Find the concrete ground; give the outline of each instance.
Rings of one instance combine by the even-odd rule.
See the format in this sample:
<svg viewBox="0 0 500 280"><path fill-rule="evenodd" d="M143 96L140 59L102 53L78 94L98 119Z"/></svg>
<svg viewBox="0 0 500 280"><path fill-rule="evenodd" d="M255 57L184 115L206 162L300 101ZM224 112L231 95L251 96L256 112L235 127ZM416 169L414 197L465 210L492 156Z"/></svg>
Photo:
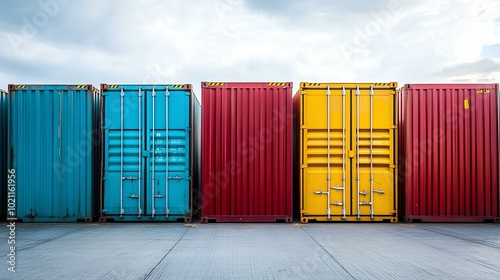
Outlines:
<svg viewBox="0 0 500 280"><path fill-rule="evenodd" d="M16 273L8 271L8 237L11 231L4 225L0 231L1 260L0 269L0 279L239 279L500 279L500 224L383 224L379 223L289 224L190 224L168 223L143 224L135 223L77 224L38 224L18 223L15 230L16 250Z"/></svg>

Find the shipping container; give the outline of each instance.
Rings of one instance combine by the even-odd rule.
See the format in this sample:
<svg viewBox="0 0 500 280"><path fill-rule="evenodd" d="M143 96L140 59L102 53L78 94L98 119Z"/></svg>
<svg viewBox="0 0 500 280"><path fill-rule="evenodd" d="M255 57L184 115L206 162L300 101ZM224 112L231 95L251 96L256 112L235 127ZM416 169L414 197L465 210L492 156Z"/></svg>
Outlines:
<svg viewBox="0 0 500 280"><path fill-rule="evenodd" d="M8 168L15 171L16 218L25 222L57 222L92 221L97 214L97 194L96 190L99 180L98 162L99 158L99 120L100 98L99 91L90 85L9 85L10 111Z"/></svg>
<svg viewBox="0 0 500 280"><path fill-rule="evenodd" d="M397 83L311 83L303 82L294 97L294 112L297 118L296 137L298 161L295 165L299 178L298 186L300 199L299 203L300 220L303 224L312 221L384 221L397 222L397 134L396 130L397 120L396 91Z"/></svg>
<svg viewBox="0 0 500 280"><path fill-rule="evenodd" d="M225 83L202 82L202 176L201 221L206 223L210 221L223 222L271 222L280 221L291 222L292 218L292 131L293 125L292 102L292 83L280 83L238 82Z"/></svg>
<svg viewBox="0 0 500 280"><path fill-rule="evenodd" d="M200 114L200 105L189 84L173 85L131 85L101 84L103 100L103 172L101 194L101 221L191 221L193 212L192 205L194 172L200 169L194 165L200 161L194 160L195 155L194 148L195 144L193 134L200 124L195 121L200 119L195 114Z"/></svg>
<svg viewBox="0 0 500 280"><path fill-rule="evenodd" d="M7 189L8 181L7 160L8 122L9 99L8 96L7 91L0 89L0 221L5 221L6 217L7 204Z"/></svg>
<svg viewBox="0 0 500 280"><path fill-rule="evenodd" d="M499 196L499 176L498 172L499 162L498 135L498 84L408 84L398 91L400 151L399 157L400 175L400 213L406 222L418 221L427 222L467 222L500 221Z"/></svg>

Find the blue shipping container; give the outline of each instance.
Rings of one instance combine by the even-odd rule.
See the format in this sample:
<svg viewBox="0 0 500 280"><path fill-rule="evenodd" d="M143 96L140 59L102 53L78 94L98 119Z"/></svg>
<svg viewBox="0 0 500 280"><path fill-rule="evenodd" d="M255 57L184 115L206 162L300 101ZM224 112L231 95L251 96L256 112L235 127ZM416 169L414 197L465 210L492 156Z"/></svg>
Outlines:
<svg viewBox="0 0 500 280"><path fill-rule="evenodd" d="M7 208L6 206L7 198L7 186L8 182L7 175L7 142L8 120L9 101L7 92L0 89L0 221L4 221L6 217L6 212Z"/></svg>
<svg viewBox="0 0 500 280"><path fill-rule="evenodd" d="M182 220L188 222L192 220L193 152L193 128L196 117L194 108L200 106L191 89L191 85L119 85L101 84L103 100L103 163L101 221L112 220L135 221L173 221Z"/></svg>
<svg viewBox="0 0 500 280"><path fill-rule="evenodd" d="M16 176L16 197L17 219L27 222L57 222L92 221L97 214L97 194L99 178L99 134L100 98L99 91L90 85L9 85L10 105L9 150L8 164L10 169L14 169Z"/></svg>

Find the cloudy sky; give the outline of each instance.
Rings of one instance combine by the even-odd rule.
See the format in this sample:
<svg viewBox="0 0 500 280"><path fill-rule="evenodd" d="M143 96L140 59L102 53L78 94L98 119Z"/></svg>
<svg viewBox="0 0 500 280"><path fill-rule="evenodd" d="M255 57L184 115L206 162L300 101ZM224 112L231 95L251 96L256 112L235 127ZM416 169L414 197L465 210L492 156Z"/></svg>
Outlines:
<svg viewBox="0 0 500 280"><path fill-rule="evenodd" d="M301 81L317 82L362 81L410 83L431 82L500 82L500 0L428 0L418 1L396 0L362 0L358 1L322 0L205 0L179 1L175 0L109 1L43 0L38 1L12 0L0 3L0 88L6 88L9 83L61 83L66 84L89 83L97 86L101 83L191 83L199 95L200 81L292 81L296 90Z"/></svg>

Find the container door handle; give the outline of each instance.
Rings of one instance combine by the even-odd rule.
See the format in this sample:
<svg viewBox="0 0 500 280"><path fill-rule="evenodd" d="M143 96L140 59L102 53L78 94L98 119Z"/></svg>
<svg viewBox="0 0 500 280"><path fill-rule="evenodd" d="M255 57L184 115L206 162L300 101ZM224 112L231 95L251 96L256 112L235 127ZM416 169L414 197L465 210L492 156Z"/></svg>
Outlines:
<svg viewBox="0 0 500 280"><path fill-rule="evenodd" d="M371 86L370 91L370 180L370 217L372 221L374 218L374 201L373 197L374 191L373 184L374 180L373 163L373 101L374 91L373 86Z"/></svg>
<svg viewBox="0 0 500 280"><path fill-rule="evenodd" d="M357 192L357 219L360 220L360 203L360 165L359 160L360 156L359 147L359 140L360 112L359 113L360 107L360 93L359 84L356 89L356 170Z"/></svg>
<svg viewBox="0 0 500 280"><path fill-rule="evenodd" d="M142 162L142 142L141 144L142 138L142 123L141 125L142 118L141 114L142 114L141 108L142 104L142 102L141 104L143 94L142 93L142 89L143 88L139 87L138 96L138 141L139 145L138 150L138 163L139 167L138 174L138 193L137 197L138 199L138 214L137 218L140 219L142 218L141 199L140 195L141 193L141 182Z"/></svg>
<svg viewBox="0 0 500 280"><path fill-rule="evenodd" d="M124 150L124 99L125 95L124 90L125 89L121 88L120 99L121 104L120 115L120 144L121 148L120 149L120 178L122 178L120 181L120 218L123 219L124 212L123 203L123 179L124 181L123 172ZM131 175L130 178L132 178Z"/></svg>
<svg viewBox="0 0 500 280"><path fill-rule="evenodd" d="M343 86L342 89L342 135L343 149L342 156L343 154L342 165L342 219L346 221L346 213L345 200L346 192L345 187L346 187L345 183L346 179L345 180L346 169L345 164L346 166L346 116L345 99L346 95L345 86Z"/></svg>
<svg viewBox="0 0 500 280"><path fill-rule="evenodd" d="M166 145L166 152L165 150L166 156L166 169L165 173L166 178L165 183L165 194L166 198L165 207L165 217L167 220L169 213L169 89L167 85L165 93L165 124L166 129L165 133Z"/></svg>
<svg viewBox="0 0 500 280"><path fill-rule="evenodd" d="M327 181L327 193L326 191L327 197L327 217L329 221L331 218L331 212L330 203L331 205L330 196L330 190L331 172L330 167L331 169L330 159L331 161L331 139L330 132L331 134L330 121L331 116L330 107L330 103L331 97L330 99L331 91L330 93L330 88L328 85L326 96L327 94Z"/></svg>
<svg viewBox="0 0 500 280"><path fill-rule="evenodd" d="M155 194L155 100L156 94L154 86L153 85L152 92L152 154L151 158L152 164L152 175L151 184L152 192L151 190L152 195L151 210L151 219L155 219L155 197L154 192Z"/></svg>

